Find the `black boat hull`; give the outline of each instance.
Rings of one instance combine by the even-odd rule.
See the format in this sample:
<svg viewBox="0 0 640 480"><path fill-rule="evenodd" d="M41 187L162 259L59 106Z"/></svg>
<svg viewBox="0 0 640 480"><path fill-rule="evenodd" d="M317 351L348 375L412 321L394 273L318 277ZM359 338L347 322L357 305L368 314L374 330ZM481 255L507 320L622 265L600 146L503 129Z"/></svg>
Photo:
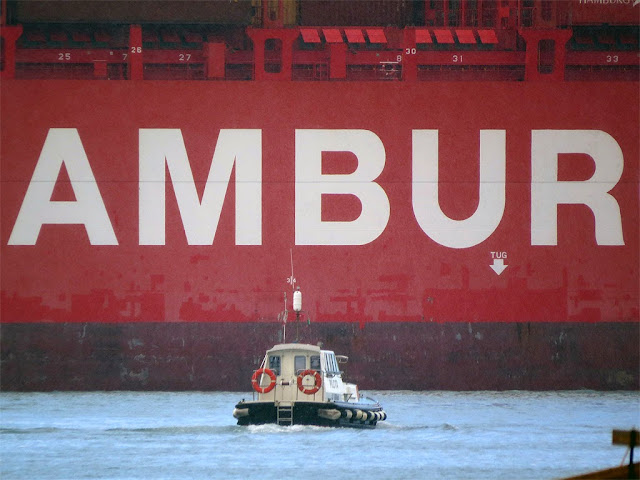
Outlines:
<svg viewBox="0 0 640 480"><path fill-rule="evenodd" d="M238 420L237 424L244 426L252 425L275 424L284 426L293 425L308 425L334 427L341 427L366 429L375 428L378 422L386 419L386 414L380 405L376 403L372 404L329 402L322 403L316 402L295 402L290 409L280 404L281 412L278 412L279 406L273 402L252 402L240 402L235 406L234 415Z"/></svg>

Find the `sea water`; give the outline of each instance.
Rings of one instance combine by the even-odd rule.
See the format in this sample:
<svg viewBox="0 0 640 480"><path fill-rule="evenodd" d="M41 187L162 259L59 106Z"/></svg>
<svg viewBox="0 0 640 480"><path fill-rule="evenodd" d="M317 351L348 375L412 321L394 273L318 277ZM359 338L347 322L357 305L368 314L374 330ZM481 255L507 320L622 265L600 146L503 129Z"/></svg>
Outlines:
<svg viewBox="0 0 640 480"><path fill-rule="evenodd" d="M625 460L625 447L611 445L611 430L640 427L640 395L636 392L440 392L379 391L366 394L380 401L389 415L374 431L301 426L279 427L274 425L239 427L231 414L237 400L251 398L251 393L199 392L0 393L0 479L307 479L311 478L422 479L552 479L620 465Z"/></svg>

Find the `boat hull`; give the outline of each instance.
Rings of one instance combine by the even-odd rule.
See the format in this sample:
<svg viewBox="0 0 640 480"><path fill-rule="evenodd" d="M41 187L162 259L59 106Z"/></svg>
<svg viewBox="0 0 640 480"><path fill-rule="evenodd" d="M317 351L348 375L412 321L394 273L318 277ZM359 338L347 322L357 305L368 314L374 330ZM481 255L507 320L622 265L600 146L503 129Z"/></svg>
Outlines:
<svg viewBox="0 0 640 480"><path fill-rule="evenodd" d="M247 402L241 401L235 406L234 417L238 420L237 424L243 426L254 425L275 424L283 426L296 425L308 425L330 427L342 427L366 429L375 428L378 422L386 419L387 415L378 403L314 402L302 402L282 403L251 401ZM284 412L278 415L278 407L283 407Z"/></svg>

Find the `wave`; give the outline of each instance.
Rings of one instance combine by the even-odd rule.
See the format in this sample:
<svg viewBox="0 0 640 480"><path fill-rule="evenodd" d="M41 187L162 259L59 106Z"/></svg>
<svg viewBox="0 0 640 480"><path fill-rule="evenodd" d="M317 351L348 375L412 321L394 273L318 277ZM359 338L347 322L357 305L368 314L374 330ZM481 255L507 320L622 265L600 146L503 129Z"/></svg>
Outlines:
<svg viewBox="0 0 640 480"><path fill-rule="evenodd" d="M116 434L120 435L135 434L181 435L218 434L232 433L237 431L239 427L232 425L217 426L211 425L194 425L182 426L172 425L156 427L122 427L104 428L104 426L87 425L82 427L44 427L22 428L14 428L8 427L0 428L0 435L30 435L64 433L80 433L105 434L109 435Z"/></svg>
<svg viewBox="0 0 640 480"><path fill-rule="evenodd" d="M108 433L127 434L140 434L138 433L149 434L180 435L187 434L191 435L204 434L217 434L232 433L237 431L238 427L234 425L224 425L220 426L212 425L190 425L186 426L168 425L169 426L151 427L118 427L105 429L104 431Z"/></svg>
<svg viewBox="0 0 640 480"><path fill-rule="evenodd" d="M37 434L44 434L57 433L65 430L65 429L53 427L43 427L21 428L14 428L6 427L4 428L0 428L0 435L14 435Z"/></svg>
<svg viewBox="0 0 640 480"><path fill-rule="evenodd" d="M391 422L385 421L377 424L377 428L385 429L388 430L407 431L434 430L455 431L460 430L457 426L447 423L436 425L421 424L407 425L395 424Z"/></svg>
<svg viewBox="0 0 640 480"><path fill-rule="evenodd" d="M66 427L0 428L0 435L41 435L61 433L87 433L113 435L198 435L253 434L288 434L337 431L335 428L307 425L280 426L273 424L243 426L231 425L170 425L154 427L137 426L127 427L116 427L106 428L102 426ZM377 423L377 428L386 431L408 432L415 431L455 431L460 430L457 426L447 423L437 425L429 424L417 424L409 425L397 424L387 421Z"/></svg>

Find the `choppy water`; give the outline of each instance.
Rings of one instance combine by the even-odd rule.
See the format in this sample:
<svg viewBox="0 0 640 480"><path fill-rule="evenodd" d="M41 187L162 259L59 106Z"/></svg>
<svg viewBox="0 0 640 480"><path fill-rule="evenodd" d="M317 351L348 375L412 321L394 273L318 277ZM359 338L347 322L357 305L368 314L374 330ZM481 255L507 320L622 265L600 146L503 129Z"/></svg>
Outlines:
<svg viewBox="0 0 640 480"><path fill-rule="evenodd" d="M200 393L0 393L0 479L11 479L286 479L307 478L430 479L551 479L619 465L625 453L624 447L611 446L611 431L615 428L629 429L640 426L640 394L634 392L385 392L366 392L382 403L390 418L373 430L334 429L314 427L237 427L231 413L236 400L252 395L223 392Z"/></svg>

